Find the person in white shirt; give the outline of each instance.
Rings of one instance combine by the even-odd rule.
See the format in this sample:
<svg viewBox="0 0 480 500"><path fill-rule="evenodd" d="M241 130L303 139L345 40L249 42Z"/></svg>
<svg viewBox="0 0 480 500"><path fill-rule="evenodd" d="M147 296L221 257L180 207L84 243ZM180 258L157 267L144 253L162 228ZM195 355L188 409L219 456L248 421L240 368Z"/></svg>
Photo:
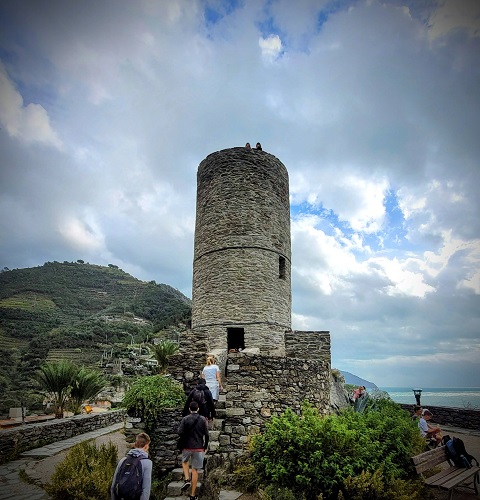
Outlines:
<svg viewBox="0 0 480 500"><path fill-rule="evenodd" d="M219 392L223 390L219 367L215 364L215 358L212 356L207 356L206 365L203 369L202 376L205 380L207 386L211 392L214 402L218 401L219 397Z"/></svg>
<svg viewBox="0 0 480 500"><path fill-rule="evenodd" d="M428 409L423 409L420 417L418 422L418 426L420 430L422 437L431 438L435 439L436 443L436 446L440 446L442 438L441 431L440 427L434 427L427 423L433 415Z"/></svg>

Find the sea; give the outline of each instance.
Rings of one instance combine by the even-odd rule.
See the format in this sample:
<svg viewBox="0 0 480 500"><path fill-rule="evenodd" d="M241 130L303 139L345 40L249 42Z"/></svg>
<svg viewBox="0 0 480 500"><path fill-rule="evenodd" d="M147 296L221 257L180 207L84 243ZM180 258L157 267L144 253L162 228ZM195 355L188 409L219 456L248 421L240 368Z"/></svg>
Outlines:
<svg viewBox="0 0 480 500"><path fill-rule="evenodd" d="M428 408L429 405L434 406L462 408L480 409L480 388L422 388L421 397L421 403L424 408ZM416 404L413 388L399 387L381 387L380 390L387 392L392 400L398 403L411 404Z"/></svg>

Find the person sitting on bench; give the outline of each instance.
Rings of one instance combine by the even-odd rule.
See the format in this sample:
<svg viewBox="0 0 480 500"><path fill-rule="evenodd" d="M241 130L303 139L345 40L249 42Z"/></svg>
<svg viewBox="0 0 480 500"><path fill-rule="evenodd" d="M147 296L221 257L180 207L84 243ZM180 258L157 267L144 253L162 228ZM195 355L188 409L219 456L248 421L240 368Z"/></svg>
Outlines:
<svg viewBox="0 0 480 500"><path fill-rule="evenodd" d="M436 441L436 446L440 445L442 440L442 436L440 427L434 427L427 423L433 415L428 409L423 409L422 413L419 419L418 424L422 437L432 438Z"/></svg>

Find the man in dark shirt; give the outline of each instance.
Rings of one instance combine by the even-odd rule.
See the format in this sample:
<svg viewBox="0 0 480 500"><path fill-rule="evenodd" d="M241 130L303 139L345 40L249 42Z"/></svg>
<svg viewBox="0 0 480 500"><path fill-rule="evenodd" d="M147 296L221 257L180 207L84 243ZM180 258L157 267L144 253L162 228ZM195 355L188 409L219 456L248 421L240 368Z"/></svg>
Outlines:
<svg viewBox="0 0 480 500"><path fill-rule="evenodd" d="M196 401L199 406L199 414L205 417L212 422L216 415L216 411L215 406L213 399L212 393L206 385L205 379L200 377L197 382L196 386L189 394L186 401L183 412L183 416L188 416L190 412L189 410L189 406L192 401ZM203 397L199 397L198 394L202 394L203 392Z"/></svg>
<svg viewBox="0 0 480 500"><path fill-rule="evenodd" d="M183 417L177 432L181 437L183 442L182 457L182 465L184 476L184 484L181 489L185 491L191 486L190 500L198 500L198 496L195 495L198 478L198 469L203 468L203 463L209 440L209 433L206 418L198 414L199 406L196 401L191 401L189 407L190 415ZM189 461L191 456L192 474L190 479Z"/></svg>

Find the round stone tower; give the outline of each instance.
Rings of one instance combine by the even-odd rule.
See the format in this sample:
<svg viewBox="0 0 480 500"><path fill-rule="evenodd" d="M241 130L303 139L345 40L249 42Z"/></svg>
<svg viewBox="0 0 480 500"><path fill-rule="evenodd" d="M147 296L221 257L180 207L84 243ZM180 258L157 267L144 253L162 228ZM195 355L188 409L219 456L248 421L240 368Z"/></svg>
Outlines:
<svg viewBox="0 0 480 500"><path fill-rule="evenodd" d="M192 331L206 340L209 349L259 348L260 353L274 355L285 355L285 331L291 329L291 260L289 182L286 168L276 157L263 151L237 147L212 153L199 164L197 176L197 197L193 273L192 308Z"/></svg>

